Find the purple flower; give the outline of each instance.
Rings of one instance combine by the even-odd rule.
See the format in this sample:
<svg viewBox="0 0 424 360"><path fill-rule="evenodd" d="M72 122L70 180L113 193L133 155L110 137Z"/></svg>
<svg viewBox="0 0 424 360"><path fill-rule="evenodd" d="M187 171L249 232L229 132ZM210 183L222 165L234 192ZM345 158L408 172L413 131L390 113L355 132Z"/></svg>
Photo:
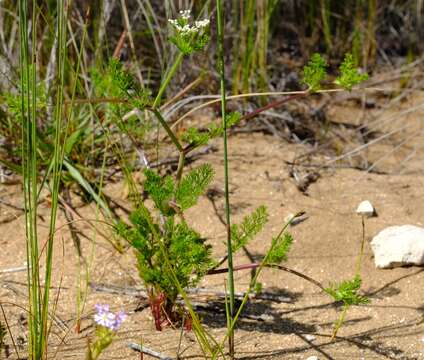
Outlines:
<svg viewBox="0 0 424 360"><path fill-rule="evenodd" d="M115 315L115 325L114 323L115 330L120 327L122 323L127 317L127 316L122 310Z"/></svg>
<svg viewBox="0 0 424 360"><path fill-rule="evenodd" d="M121 326L122 322L126 319L127 315L122 311L115 314L110 311L109 305L105 305L97 304L95 307L97 312L94 316L94 320L98 326L102 326L115 331Z"/></svg>

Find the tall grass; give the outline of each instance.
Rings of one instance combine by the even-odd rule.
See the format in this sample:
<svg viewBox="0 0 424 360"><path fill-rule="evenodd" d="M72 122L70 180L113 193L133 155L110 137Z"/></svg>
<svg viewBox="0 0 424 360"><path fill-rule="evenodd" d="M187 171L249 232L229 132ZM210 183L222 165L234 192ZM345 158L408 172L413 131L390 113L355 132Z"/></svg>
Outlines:
<svg viewBox="0 0 424 360"><path fill-rule="evenodd" d="M231 32L234 39L233 66L232 87L233 93L247 92L251 91L253 87L258 87L262 90L268 90L267 79L268 49L268 44L270 37L271 17L278 4L278 0L265 0L261 1L251 0L241 2L233 1L231 19L232 27Z"/></svg>
<svg viewBox="0 0 424 360"><path fill-rule="evenodd" d="M34 359L41 359L42 353L41 345L42 339L42 305L40 279L39 249L37 227L37 196L38 192L37 171L37 139L36 116L36 85L35 66L36 22L35 1L32 8L32 49L29 48L28 9L29 5L27 0L19 0L20 64L20 77L22 132L22 166L25 213L25 219L27 254L29 309L29 358Z"/></svg>
<svg viewBox="0 0 424 360"><path fill-rule="evenodd" d="M32 26L30 32L28 26L28 13L29 5L27 0L19 0L19 9L20 50L21 94L22 142L22 164L23 184L25 203L25 221L27 244L28 282L29 304L29 348L28 352L31 359L43 359L47 358L49 330L50 291L53 263L53 250L58 204L59 185L61 180L62 156L63 158L62 141L63 95L66 53L66 13L64 1L57 1L57 25L58 61L55 108L54 116L55 130L53 154L50 168L51 176L51 208L49 234L46 242L40 247L37 228L37 210L38 198L41 188L47 184L39 181L37 158L38 154L37 103L37 78L36 74L37 62L37 22L39 13L35 2L32 2ZM45 257L45 272L42 278L40 271L41 267L40 260ZM31 50L29 46L29 34L32 34L31 43Z"/></svg>

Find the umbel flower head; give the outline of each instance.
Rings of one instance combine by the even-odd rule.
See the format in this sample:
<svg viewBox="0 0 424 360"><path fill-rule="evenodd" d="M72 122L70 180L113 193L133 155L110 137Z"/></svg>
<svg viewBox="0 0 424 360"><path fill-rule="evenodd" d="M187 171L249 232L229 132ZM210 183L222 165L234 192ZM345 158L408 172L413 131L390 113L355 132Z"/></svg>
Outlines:
<svg viewBox="0 0 424 360"><path fill-rule="evenodd" d="M107 328L114 331L118 330L124 320L126 319L127 315L123 312L114 313L110 312L109 305L97 304L95 307L97 312L94 316L94 320L97 325Z"/></svg>
<svg viewBox="0 0 424 360"><path fill-rule="evenodd" d="M170 41L174 43L183 54L188 55L195 51L203 49L209 40L207 32L210 22L209 18L197 21L190 22L191 16L191 10L180 10L178 19L168 19L168 21L173 27L175 31L175 36L170 37Z"/></svg>

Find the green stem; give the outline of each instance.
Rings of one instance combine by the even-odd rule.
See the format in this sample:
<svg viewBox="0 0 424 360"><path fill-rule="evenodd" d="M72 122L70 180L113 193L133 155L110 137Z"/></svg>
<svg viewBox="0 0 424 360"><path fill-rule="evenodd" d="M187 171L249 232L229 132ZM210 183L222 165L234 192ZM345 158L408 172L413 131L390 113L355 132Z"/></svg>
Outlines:
<svg viewBox="0 0 424 360"><path fill-rule="evenodd" d="M177 57L173 65L168 72L165 78L160 87L157 95L152 105L153 109L157 108L160 104L163 95L168 85L181 63L183 59L184 55L182 52L179 52Z"/></svg>
<svg viewBox="0 0 424 360"><path fill-rule="evenodd" d="M48 325L47 327L49 308L50 288L52 272L53 249L54 237L56 222L58 203L59 188L61 180L61 173L63 161L62 152L61 137L63 126L63 94L65 70L66 50L66 26L64 1L57 1L57 8L58 19L57 23L58 29L57 33L58 39L58 74L59 78L58 87L56 93L55 118L55 136L53 160L53 169L52 173L53 179L53 184L51 193L52 197L52 201L49 232L49 236L47 242L46 264L45 275L45 284L41 316L41 323L42 335L40 341L40 347L43 353L47 355Z"/></svg>
<svg viewBox="0 0 424 360"><path fill-rule="evenodd" d="M166 121L162 116L160 112L156 109L154 105L153 106L153 107L148 110L152 111L172 141L180 153L183 153L184 151L183 147L172 130L169 126Z"/></svg>
<svg viewBox="0 0 424 360"><path fill-rule="evenodd" d="M37 228L37 148L36 109L36 76L35 72L36 66L35 56L36 40L36 2L33 2L32 13L32 51L29 55L28 30L28 13L29 5L27 0L19 0L19 7L20 58L21 88L22 145L22 162L23 186L25 209L26 247L27 252L29 311L29 338L28 351L30 360L41 358L41 350L39 349L40 331L41 296L40 292L39 263Z"/></svg>
<svg viewBox="0 0 424 360"><path fill-rule="evenodd" d="M270 255L274 249L276 244L277 243L273 242L270 248L267 252L264 258L257 268L256 274L250 283L249 286L237 311L233 317L230 325L228 329L227 328L227 333L221 343L225 343L226 340L229 339L232 333L240 315L249 298L249 296L256 283L259 276L264 267L269 267L268 260ZM303 213L298 213L293 216L292 219L283 226L276 238L280 238L284 232L294 219L301 215ZM216 359L218 354L215 352L213 355L212 360Z"/></svg>
<svg viewBox="0 0 424 360"><path fill-rule="evenodd" d="M339 318L336 323L332 334L331 341L333 341L337 335L338 332L341 326L344 322L345 317L348 309L349 309L349 305L348 304L344 304L343 306L343 310Z"/></svg>
<svg viewBox="0 0 424 360"><path fill-rule="evenodd" d="M223 9L221 0L217 0L217 9L218 51L218 65L220 76L221 106L223 130L224 156L225 207L226 221L227 240L228 272L229 304L229 323L233 323L234 307L234 294L235 292L233 266L233 258L231 236L231 223L230 212L229 189L229 177L228 154L227 124L226 113L226 85L224 59L224 38ZM229 342L230 358L234 360L234 336L233 325L229 329Z"/></svg>
<svg viewBox="0 0 424 360"><path fill-rule="evenodd" d="M362 260L363 256L365 240L365 220L363 215L362 218L362 237L360 251L357 261L356 269L355 274L356 276L360 276Z"/></svg>
<svg viewBox="0 0 424 360"><path fill-rule="evenodd" d="M193 325L196 335L203 350L211 354L213 353L212 346L208 340L207 336L188 298L175 273L169 260L167 250L162 238L155 228L150 218L150 213L145 207L143 203L139 204L139 205L147 218L150 229L164 257L164 261L175 286L185 302L189 313L193 321ZM183 53L179 53L178 57L170 70L161 86L152 106L149 110L154 113L157 119L168 135L180 154L177 175L177 182L181 179L184 166L185 154L183 147L176 136L167 123L157 108L160 104L161 98L167 86L181 63L184 55ZM211 339L216 348L217 344L215 340ZM222 354L222 350L218 347L218 351Z"/></svg>

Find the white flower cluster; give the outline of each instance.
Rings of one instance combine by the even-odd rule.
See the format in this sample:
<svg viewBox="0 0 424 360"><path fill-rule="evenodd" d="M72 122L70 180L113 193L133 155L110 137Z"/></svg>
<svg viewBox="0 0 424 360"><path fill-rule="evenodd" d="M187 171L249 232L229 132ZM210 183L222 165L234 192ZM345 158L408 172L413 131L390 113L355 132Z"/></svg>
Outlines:
<svg viewBox="0 0 424 360"><path fill-rule="evenodd" d="M180 16L184 19L187 20L189 20L191 16L191 10L183 10L179 11Z"/></svg>
<svg viewBox="0 0 424 360"><path fill-rule="evenodd" d="M201 31L209 25L210 21L209 19L199 20L200 21L195 21L193 25L191 25L187 23L185 22L188 22L191 16L191 11L189 10L181 10L179 13L181 18L183 19L183 23L187 24L182 25L180 20L174 19L168 19L169 23L173 25L177 31L183 35L186 35L200 32Z"/></svg>
<svg viewBox="0 0 424 360"><path fill-rule="evenodd" d="M202 19L204 20L195 21L195 27L199 28L197 29L202 29L208 26L209 26L210 22L210 20L208 19Z"/></svg>

